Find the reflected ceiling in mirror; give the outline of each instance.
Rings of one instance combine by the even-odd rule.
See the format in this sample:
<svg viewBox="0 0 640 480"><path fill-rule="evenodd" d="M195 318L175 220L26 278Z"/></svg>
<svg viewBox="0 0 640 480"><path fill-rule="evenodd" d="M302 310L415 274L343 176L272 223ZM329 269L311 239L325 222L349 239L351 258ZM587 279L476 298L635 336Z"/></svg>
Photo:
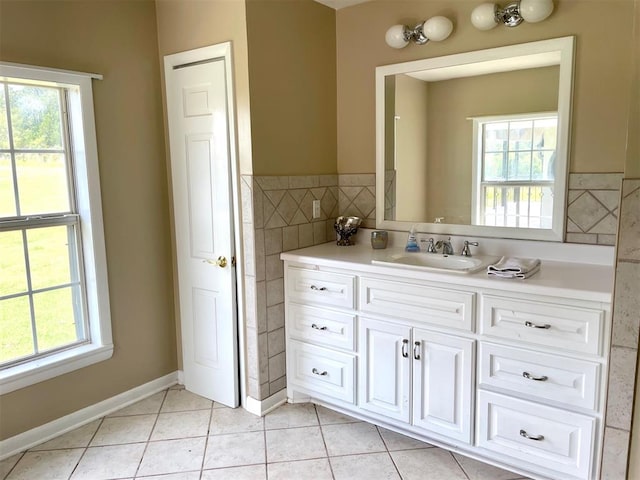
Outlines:
<svg viewBox="0 0 640 480"><path fill-rule="evenodd" d="M413 224L419 224L419 230L428 232L562 241L564 234L564 224L572 86L574 38L561 38L379 67L376 71L376 203L377 227L406 231Z"/></svg>

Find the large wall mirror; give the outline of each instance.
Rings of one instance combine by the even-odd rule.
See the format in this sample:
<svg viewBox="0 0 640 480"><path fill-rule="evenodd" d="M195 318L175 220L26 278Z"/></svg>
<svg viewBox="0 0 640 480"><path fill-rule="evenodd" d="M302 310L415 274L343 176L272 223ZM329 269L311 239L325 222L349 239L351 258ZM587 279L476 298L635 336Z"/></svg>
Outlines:
<svg viewBox="0 0 640 480"><path fill-rule="evenodd" d="M564 234L573 70L574 36L547 40L378 67L376 73L376 227L406 231L415 223L423 232L558 241L563 241Z"/></svg>

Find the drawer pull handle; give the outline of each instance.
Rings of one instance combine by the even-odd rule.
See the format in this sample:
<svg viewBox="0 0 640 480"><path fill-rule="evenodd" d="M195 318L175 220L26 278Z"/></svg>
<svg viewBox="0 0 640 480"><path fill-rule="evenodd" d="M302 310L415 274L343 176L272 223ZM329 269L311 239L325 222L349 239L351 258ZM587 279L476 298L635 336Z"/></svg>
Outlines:
<svg viewBox="0 0 640 480"><path fill-rule="evenodd" d="M541 381L543 382L548 380L548 377L546 376L535 376L531 374L528 372L524 371L522 374L522 376L528 379L536 381Z"/></svg>
<svg viewBox="0 0 640 480"><path fill-rule="evenodd" d="M418 341L417 340L414 344L413 355L415 360L420 360L421 357L420 354L419 350L420 346L420 342Z"/></svg>
<svg viewBox="0 0 640 480"><path fill-rule="evenodd" d="M409 340L407 339L403 339L402 343L402 357L404 358L408 358L409 354L408 353L408 346Z"/></svg>
<svg viewBox="0 0 640 480"><path fill-rule="evenodd" d="M321 372L315 368L313 368L312 371L313 374L321 376L327 376L328 374L328 372L327 371L323 371Z"/></svg>
<svg viewBox="0 0 640 480"><path fill-rule="evenodd" d="M318 330L324 331L328 329L328 327L324 326L320 327L316 324L315 323L311 325L311 328Z"/></svg>
<svg viewBox="0 0 640 480"><path fill-rule="evenodd" d="M527 327L541 329L550 329L552 325L548 324L538 325L533 323L529 321L526 321L524 325Z"/></svg>
<svg viewBox="0 0 640 480"><path fill-rule="evenodd" d="M318 287L315 285L311 285L310 288L311 290L318 291L325 291L328 289L325 287Z"/></svg>
<svg viewBox="0 0 640 480"><path fill-rule="evenodd" d="M544 440L544 436L542 435L529 435L526 431L521 429L519 433L521 434L519 435L530 440L536 441L540 441Z"/></svg>

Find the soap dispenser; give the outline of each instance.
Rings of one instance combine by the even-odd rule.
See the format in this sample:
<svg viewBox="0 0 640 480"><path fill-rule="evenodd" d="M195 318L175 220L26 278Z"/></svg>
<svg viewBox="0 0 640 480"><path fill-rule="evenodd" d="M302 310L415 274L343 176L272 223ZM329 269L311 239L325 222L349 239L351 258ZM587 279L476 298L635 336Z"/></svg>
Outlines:
<svg viewBox="0 0 640 480"><path fill-rule="evenodd" d="M419 252L420 250L417 240L416 234L415 231L416 227L417 226L413 225L410 230L408 237L407 242L405 249L405 251L410 252Z"/></svg>

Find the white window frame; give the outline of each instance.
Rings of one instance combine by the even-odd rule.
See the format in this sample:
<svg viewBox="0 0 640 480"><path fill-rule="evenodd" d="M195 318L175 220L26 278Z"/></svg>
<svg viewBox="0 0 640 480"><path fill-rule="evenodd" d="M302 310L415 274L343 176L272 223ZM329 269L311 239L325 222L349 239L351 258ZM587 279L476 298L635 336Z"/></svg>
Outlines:
<svg viewBox="0 0 640 480"><path fill-rule="evenodd" d="M93 103L92 79L101 80L101 75L30 66L4 62L0 62L0 75L3 79L12 78L77 87L69 90L69 124L71 132L69 149L72 154L74 164L72 171L75 188L76 206L80 219L79 223L86 293L86 304L89 342L0 370L0 395L109 359L113 354L113 347L107 271L97 149Z"/></svg>
<svg viewBox="0 0 640 480"><path fill-rule="evenodd" d="M500 122L512 122L520 120L526 120L547 118L552 116L556 117L558 124L557 128L560 129L560 122L557 110L549 112L537 112L529 113L471 117L473 123L472 146L473 144L472 153L473 157L472 168L472 201L471 210L472 225L494 227L490 225L483 224L483 203L482 175L484 163L483 158L484 148L483 125L487 123ZM554 188L554 198L552 210L552 220L558 215L562 215L564 205L557 199L554 185L557 166L554 175L554 181L551 182L551 187ZM536 186L536 181L523 181L529 186ZM510 182L495 182L504 186L510 186ZM540 181L539 184L549 183ZM543 229L532 228L535 230L545 230ZM549 226L547 229L554 228Z"/></svg>

